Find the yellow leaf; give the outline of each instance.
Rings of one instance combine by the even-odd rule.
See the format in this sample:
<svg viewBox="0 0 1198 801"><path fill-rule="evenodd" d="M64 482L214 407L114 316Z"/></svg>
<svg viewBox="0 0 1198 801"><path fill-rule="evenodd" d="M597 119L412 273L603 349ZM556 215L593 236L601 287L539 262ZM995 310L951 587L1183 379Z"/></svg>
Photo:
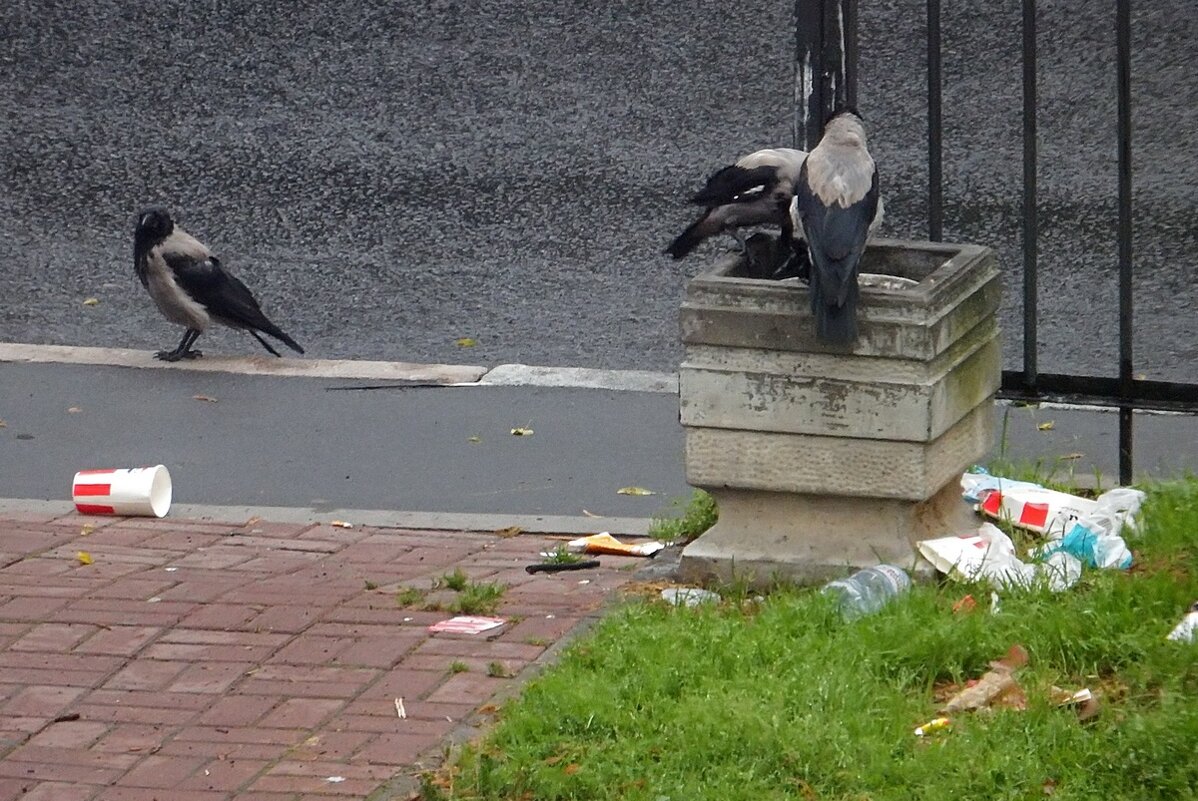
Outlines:
<svg viewBox="0 0 1198 801"><path fill-rule="evenodd" d="M81 565L89 565L93 563L93 559L89 552L83 551L77 551L76 558Z"/></svg>
<svg viewBox="0 0 1198 801"><path fill-rule="evenodd" d="M71 414L76 414L81 412L83 410L79 407L73 406L68 408L67 412Z"/></svg>
<svg viewBox="0 0 1198 801"><path fill-rule="evenodd" d="M206 395L198 394L193 396L193 399L206 402L213 403L217 403L217 398Z"/></svg>
<svg viewBox="0 0 1198 801"><path fill-rule="evenodd" d="M655 492L641 487L631 486L629 487L624 487L617 490L618 494L634 496L648 496L655 495Z"/></svg>
<svg viewBox="0 0 1198 801"><path fill-rule="evenodd" d="M498 537L508 538L516 536L522 533L523 529L518 526L511 526L499 529L494 532Z"/></svg>
<svg viewBox="0 0 1198 801"><path fill-rule="evenodd" d="M534 434L534 430L530 428L522 427L511 428L511 434L515 436L531 436Z"/></svg>
<svg viewBox="0 0 1198 801"><path fill-rule="evenodd" d="M329 523L330 526L346 529L350 529L354 528L353 524L349 522L337 520L334 520Z"/></svg>
<svg viewBox="0 0 1198 801"><path fill-rule="evenodd" d="M455 343L458 347L467 348L475 347L478 343L475 339L468 337L464 337L456 340Z"/></svg>
<svg viewBox="0 0 1198 801"><path fill-rule="evenodd" d="M1042 423L1037 426L1040 431L1052 431L1055 427L1055 421L1047 421Z"/></svg>
<svg viewBox="0 0 1198 801"><path fill-rule="evenodd" d="M100 302L99 299L93 297L89 297L82 302L83 305L90 307L99 305Z"/></svg>

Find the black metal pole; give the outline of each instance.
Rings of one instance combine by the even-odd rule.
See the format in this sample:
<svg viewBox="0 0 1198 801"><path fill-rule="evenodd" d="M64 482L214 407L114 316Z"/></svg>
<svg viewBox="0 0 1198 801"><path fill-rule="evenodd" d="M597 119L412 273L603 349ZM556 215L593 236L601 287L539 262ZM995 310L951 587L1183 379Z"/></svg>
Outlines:
<svg viewBox="0 0 1198 801"><path fill-rule="evenodd" d="M942 56L941 43L940 0L927 0L927 74L928 96L928 228L930 241L941 241L943 237L942 121Z"/></svg>
<svg viewBox="0 0 1198 801"><path fill-rule="evenodd" d="M1120 408L1119 444L1120 484L1131 484L1133 469L1133 370L1132 221L1132 137L1130 72L1131 38L1130 0L1116 0L1118 155L1118 244L1120 319L1119 332L1119 375L1120 395L1125 402Z"/></svg>
<svg viewBox="0 0 1198 801"><path fill-rule="evenodd" d="M1036 61L1036 13L1035 0L1022 0L1023 115L1023 271L1023 376L1026 387L1034 388L1037 381L1038 322L1037 279L1038 224L1036 180L1037 176Z"/></svg>
<svg viewBox="0 0 1198 801"><path fill-rule="evenodd" d="M855 103L857 95L856 77L857 43L857 0L795 0L796 43L794 140L797 147L813 148L819 142L825 120L838 108Z"/></svg>

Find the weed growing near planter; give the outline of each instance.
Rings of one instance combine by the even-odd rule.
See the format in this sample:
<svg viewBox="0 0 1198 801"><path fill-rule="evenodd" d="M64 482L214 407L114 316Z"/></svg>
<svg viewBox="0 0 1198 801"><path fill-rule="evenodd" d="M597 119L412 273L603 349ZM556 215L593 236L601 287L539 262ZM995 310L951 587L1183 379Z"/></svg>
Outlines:
<svg viewBox="0 0 1198 801"><path fill-rule="evenodd" d="M711 495L701 490L696 489L680 515L672 517L656 517L652 520L649 531L650 536L661 541L683 543L693 540L713 525L719 516L715 500ZM681 505L681 500L675 500L673 504L676 508Z"/></svg>

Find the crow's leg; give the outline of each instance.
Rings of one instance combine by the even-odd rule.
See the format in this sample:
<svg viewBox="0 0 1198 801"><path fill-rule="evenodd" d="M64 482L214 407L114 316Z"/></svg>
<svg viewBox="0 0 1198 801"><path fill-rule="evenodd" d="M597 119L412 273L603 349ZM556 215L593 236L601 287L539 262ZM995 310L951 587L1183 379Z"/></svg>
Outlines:
<svg viewBox="0 0 1198 801"><path fill-rule="evenodd" d="M183 359L192 359L202 357L202 352L198 350L193 350L191 347L199 336L201 332L198 330L189 328L185 332L177 348L172 351L160 351L155 354L155 358L166 361L171 362L177 361Z"/></svg>

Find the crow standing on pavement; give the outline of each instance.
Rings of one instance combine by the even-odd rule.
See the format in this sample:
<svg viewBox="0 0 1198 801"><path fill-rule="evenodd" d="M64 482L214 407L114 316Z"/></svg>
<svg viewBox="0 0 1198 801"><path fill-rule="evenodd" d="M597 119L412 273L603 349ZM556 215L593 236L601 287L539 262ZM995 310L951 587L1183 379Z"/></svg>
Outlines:
<svg viewBox="0 0 1198 801"><path fill-rule="evenodd" d="M860 116L853 110L836 113L826 124L821 141L808 155L801 168L790 210L794 232L805 237L811 264L810 291L817 338L831 343L848 344L857 339L858 270L871 230L882 220L877 166L867 150L865 130Z"/></svg>
<svg viewBox="0 0 1198 801"><path fill-rule="evenodd" d="M156 352L156 358L168 361L200 357L203 353L190 347L213 320L234 328L248 330L265 349L276 356L280 355L258 332L265 333L279 340L296 352L303 353L303 348L264 315L257 301L243 283L225 270L205 245L175 225L169 213L162 208L150 208L140 214L135 232L134 253L136 274L162 314L170 321L187 327L185 333L176 350Z"/></svg>
<svg viewBox="0 0 1198 801"><path fill-rule="evenodd" d="M732 233L751 258L739 229L759 225L770 224L782 227L782 243L790 243L792 236L789 208L795 183L806 155L803 151L789 148L776 148L756 151L741 158L734 164L723 168L711 176L703 189L691 198L691 203L706 206L706 211L667 247L666 252L676 260L685 257L706 239L722 232Z"/></svg>

